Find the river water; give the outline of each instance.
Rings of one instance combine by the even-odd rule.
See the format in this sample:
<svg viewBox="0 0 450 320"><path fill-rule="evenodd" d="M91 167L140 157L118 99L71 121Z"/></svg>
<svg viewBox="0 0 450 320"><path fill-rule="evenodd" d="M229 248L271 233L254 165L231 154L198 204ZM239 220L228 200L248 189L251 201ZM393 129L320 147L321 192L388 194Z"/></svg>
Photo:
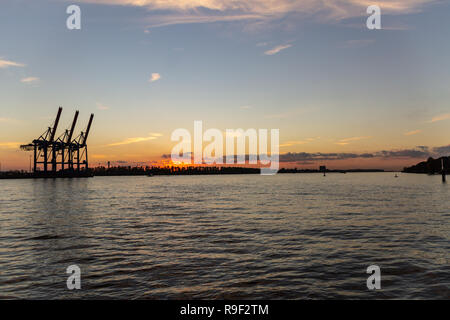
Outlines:
<svg viewBox="0 0 450 320"><path fill-rule="evenodd" d="M86 299L282 299L393 298L450 299L450 185L441 183L439 176L401 174L396 179L393 173L335 173L324 177L320 174L279 174L275 176L246 175L121 177L100 177L81 179L0 180L0 298L63 299L81 298ZM76 264L81 268L81 289L69 291L66 286L66 267ZM366 268L375 264L381 268L381 290L368 290Z"/></svg>

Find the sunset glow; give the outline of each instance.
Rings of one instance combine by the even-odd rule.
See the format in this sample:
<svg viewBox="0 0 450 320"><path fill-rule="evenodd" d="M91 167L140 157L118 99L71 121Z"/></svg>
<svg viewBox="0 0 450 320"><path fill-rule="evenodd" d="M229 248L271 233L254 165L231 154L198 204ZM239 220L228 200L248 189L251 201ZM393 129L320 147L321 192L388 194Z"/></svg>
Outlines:
<svg viewBox="0 0 450 320"><path fill-rule="evenodd" d="M332 5L325 1L276 1L256 0L247 5L245 1L154 1L82 0L83 22L81 30L68 31L63 24L67 2L40 1L23 3L26 9L9 0L2 4L0 35L5 42L15 44L0 49L0 84L2 88L0 115L0 160L3 170L29 169L29 155L16 147L38 137L52 122L58 106L65 107L57 135L68 128L75 110L81 110L76 132L84 130L89 113L96 114L89 142L92 166L105 166L108 161L116 165L168 165L162 156L169 153L175 143L169 138L176 128L192 129L193 120L203 120L207 128L280 129L280 154L300 154L291 161L280 161L280 167L317 168L320 164L336 168L369 168L400 169L432 156L440 156L450 148L448 72L444 72L450 50L448 42L448 5L431 0L411 1L377 1L383 9L383 29L378 32L365 27L367 1L339 1ZM432 22L438 20L445 25L435 29ZM318 157L317 154L334 154L334 157ZM43 18L36 21L30 12ZM439 45L440 50L427 49Z"/></svg>

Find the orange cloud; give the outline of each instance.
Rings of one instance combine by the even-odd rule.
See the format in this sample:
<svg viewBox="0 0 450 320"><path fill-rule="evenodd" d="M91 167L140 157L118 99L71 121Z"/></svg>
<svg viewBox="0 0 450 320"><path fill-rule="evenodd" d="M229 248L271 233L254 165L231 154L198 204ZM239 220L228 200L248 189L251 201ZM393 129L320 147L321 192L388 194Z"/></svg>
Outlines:
<svg viewBox="0 0 450 320"><path fill-rule="evenodd" d="M273 48L264 52L265 55L274 55L280 52L281 51L291 47L293 45L288 44L286 45L280 45Z"/></svg>
<svg viewBox="0 0 450 320"><path fill-rule="evenodd" d="M450 119L450 113L446 113L448 114L444 114L433 117L429 122L432 123L445 120Z"/></svg>
<svg viewBox="0 0 450 320"><path fill-rule="evenodd" d="M24 67L25 65L21 63L13 62L15 61L4 60L0 58L0 68L15 67Z"/></svg>
<svg viewBox="0 0 450 320"><path fill-rule="evenodd" d="M365 139L369 139L372 137L366 136L363 136L359 137L353 137L342 139L335 143L338 145L347 145L351 143L352 142L361 140Z"/></svg>
<svg viewBox="0 0 450 320"><path fill-rule="evenodd" d="M304 140L288 141L282 144L280 144L280 147L287 147L295 145L301 145L305 144L310 143L319 139L321 138L319 137L315 137L317 138L308 138Z"/></svg>
<svg viewBox="0 0 450 320"><path fill-rule="evenodd" d="M411 131L404 133L404 135L409 136L417 134L423 131L421 130L413 130L415 131Z"/></svg>
<svg viewBox="0 0 450 320"><path fill-rule="evenodd" d="M17 142L0 142L0 148L14 149L18 149L20 147L21 143Z"/></svg>
<svg viewBox="0 0 450 320"><path fill-rule="evenodd" d="M159 80L160 78L161 80L161 75L158 73L152 73L150 78L149 81L150 82L154 82Z"/></svg>
<svg viewBox="0 0 450 320"><path fill-rule="evenodd" d="M116 146L132 144L142 142L156 139L161 136L163 135L159 133L151 133L150 136L146 137L138 137L128 138L123 141L110 144L106 145L109 146Z"/></svg>
<svg viewBox="0 0 450 320"><path fill-rule="evenodd" d="M38 77L28 77L21 79L21 82L24 83L29 83L36 82L40 80Z"/></svg>
<svg viewBox="0 0 450 320"><path fill-rule="evenodd" d="M129 138L123 141L115 143L110 144L107 146L115 146L126 145L141 142L145 141L152 140L156 139L156 137L136 137L134 138Z"/></svg>

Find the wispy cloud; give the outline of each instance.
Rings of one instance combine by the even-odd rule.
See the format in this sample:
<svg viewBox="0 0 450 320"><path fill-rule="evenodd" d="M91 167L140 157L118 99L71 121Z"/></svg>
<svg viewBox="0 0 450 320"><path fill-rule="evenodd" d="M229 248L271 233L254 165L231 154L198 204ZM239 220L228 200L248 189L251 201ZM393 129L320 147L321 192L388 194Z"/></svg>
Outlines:
<svg viewBox="0 0 450 320"><path fill-rule="evenodd" d="M0 68L17 67L25 67L25 65L21 63L16 62L8 60L5 60L0 57Z"/></svg>
<svg viewBox="0 0 450 320"><path fill-rule="evenodd" d="M372 4L378 4L382 9L384 14L396 14L400 15L418 12L427 4L438 2L440 0L381 0L377 1L367 0L331 0L327 1L311 0L232 0L169 0L165 1L159 0L79 0L83 2L116 5L125 5L143 7L147 10L152 12L148 19L150 27L190 23L206 23L222 21L254 20L271 21L289 16L296 18L297 15L318 17L322 20L337 21L353 17L365 16L367 7Z"/></svg>
<svg viewBox="0 0 450 320"><path fill-rule="evenodd" d="M446 113L448 114L444 114L433 117L429 122L432 123L436 122L450 119L450 113Z"/></svg>
<svg viewBox="0 0 450 320"><path fill-rule="evenodd" d="M37 77L27 77L20 80L23 83L31 83L38 82L40 79Z"/></svg>
<svg viewBox="0 0 450 320"><path fill-rule="evenodd" d="M255 20L262 20L265 18L263 16L259 15L217 15L199 14L199 10L196 10L196 13L179 11L177 14L167 15L152 16L147 27L148 28L164 27L166 26L184 24L209 23L224 22Z"/></svg>
<svg viewBox="0 0 450 320"><path fill-rule="evenodd" d="M288 147L296 145L302 145L310 143L315 141L319 139L320 139L320 137L316 137L314 138L309 138L302 140L287 141L281 144L280 143L280 147Z"/></svg>
<svg viewBox="0 0 450 320"><path fill-rule="evenodd" d="M20 120L11 118L4 117L0 117L0 124L5 125L15 125L23 123Z"/></svg>
<svg viewBox="0 0 450 320"><path fill-rule="evenodd" d="M98 109L103 111L105 110L109 110L109 107L99 102L96 103Z"/></svg>
<svg viewBox="0 0 450 320"><path fill-rule="evenodd" d="M274 55L280 52L281 51L291 47L293 46L291 44L287 44L285 45L280 45L273 48L264 52L265 55Z"/></svg>
<svg viewBox="0 0 450 320"><path fill-rule="evenodd" d="M18 142L0 142L0 148L13 149L17 149L22 144Z"/></svg>
<svg viewBox="0 0 450 320"><path fill-rule="evenodd" d="M249 110L247 109L252 109L252 106L246 105L239 107L242 109Z"/></svg>
<svg viewBox="0 0 450 320"><path fill-rule="evenodd" d="M413 131L405 132L404 135L409 136L417 134L422 132L422 130L415 130Z"/></svg>
<svg viewBox="0 0 450 320"><path fill-rule="evenodd" d="M156 137L152 136L148 137L139 137L129 138L123 141L110 144L107 146L116 146L125 145L142 142L156 139Z"/></svg>
<svg viewBox="0 0 450 320"><path fill-rule="evenodd" d="M149 133L151 134L147 137L138 137L128 138L122 141L106 145L109 146L116 146L132 144L146 141L153 140L157 139L157 138L162 136L162 134L160 133Z"/></svg>
<svg viewBox="0 0 450 320"><path fill-rule="evenodd" d="M159 80L160 78L161 80L161 75L158 73L152 73L150 78L149 81L150 82L154 82Z"/></svg>
<svg viewBox="0 0 450 320"><path fill-rule="evenodd" d="M360 137L352 137L339 140L336 144L341 145L347 145L351 143L352 142L367 139L372 138L368 136L362 136Z"/></svg>

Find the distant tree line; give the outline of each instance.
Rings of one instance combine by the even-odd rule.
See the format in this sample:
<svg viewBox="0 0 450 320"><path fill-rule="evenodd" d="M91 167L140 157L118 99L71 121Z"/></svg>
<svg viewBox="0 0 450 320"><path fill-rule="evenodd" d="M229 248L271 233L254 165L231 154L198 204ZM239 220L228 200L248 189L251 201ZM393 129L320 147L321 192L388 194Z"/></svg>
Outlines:
<svg viewBox="0 0 450 320"><path fill-rule="evenodd" d="M424 161L410 167L405 167L403 171L403 172L410 173L434 174L438 174L442 173L442 161L443 159L444 167L444 171L449 174L450 162L450 157L443 157L436 159L435 159L431 157L426 161Z"/></svg>
<svg viewBox="0 0 450 320"><path fill-rule="evenodd" d="M133 175L206 175L229 174L260 174L260 168L242 167L229 167L207 166L176 166L154 167L147 166L143 167L120 166L111 168L97 167L92 169L94 176L110 176ZM318 173L323 171L316 169L281 168L277 173ZM380 169L362 169L340 170L332 170L326 169L326 172L346 173L347 172L384 172Z"/></svg>
<svg viewBox="0 0 450 320"><path fill-rule="evenodd" d="M120 166L107 168L103 166L99 166L82 172L81 176L130 176L163 175L210 175L233 174L261 174L260 168L244 167L195 166L166 166L162 167L150 166ZM69 177L70 175L63 172L58 172L54 174L49 174L45 175L41 172L31 173L23 171L16 171L0 172L0 179L34 178L37 177ZM353 169L349 170L309 169L287 168L281 168L277 173L311 173L328 172L342 173L351 172L383 172L383 170L377 169Z"/></svg>
<svg viewBox="0 0 450 320"><path fill-rule="evenodd" d="M233 167L224 167L202 166L190 166L186 167L178 166L152 167L147 166L143 167L119 166L121 167L113 167L109 168L101 167L92 168L94 176L110 176L133 175L200 175L223 174L260 174L260 168Z"/></svg>

